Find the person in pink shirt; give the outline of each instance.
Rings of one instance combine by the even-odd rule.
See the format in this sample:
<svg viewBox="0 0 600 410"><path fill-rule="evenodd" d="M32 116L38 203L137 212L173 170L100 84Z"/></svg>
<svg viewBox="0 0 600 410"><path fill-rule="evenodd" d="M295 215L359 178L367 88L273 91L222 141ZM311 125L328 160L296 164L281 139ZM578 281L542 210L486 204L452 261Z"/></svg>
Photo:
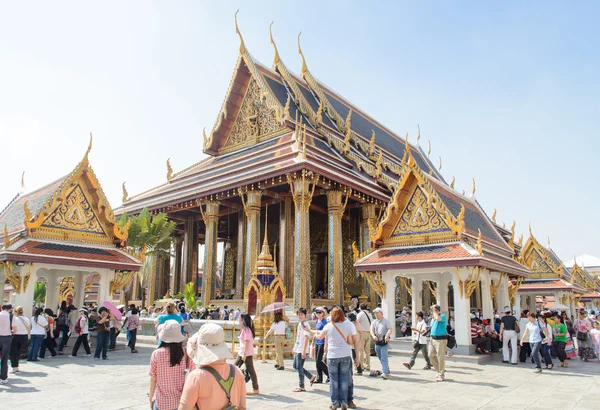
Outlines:
<svg viewBox="0 0 600 410"><path fill-rule="evenodd" d="M595 353L599 363L600 361L600 323L596 320L593 325L594 328L590 331L590 335L592 339L593 344Z"/></svg>
<svg viewBox="0 0 600 410"><path fill-rule="evenodd" d="M239 341L240 349L235 363L239 368L244 363L246 367L246 370L251 377L253 390L248 392L247 395L255 395L259 394L259 387L256 372L253 364L254 346L255 331L250 314L246 313L240 314L239 322L241 329L239 337Z"/></svg>
<svg viewBox="0 0 600 410"><path fill-rule="evenodd" d="M189 374L185 382L178 410L205 410L222 409L233 406L240 410L246 410L246 388L243 374L239 368L226 362L227 358L231 357L231 353L225 342L224 328L214 323L207 323L202 326L199 331L190 338L187 345L187 351L197 368Z"/></svg>

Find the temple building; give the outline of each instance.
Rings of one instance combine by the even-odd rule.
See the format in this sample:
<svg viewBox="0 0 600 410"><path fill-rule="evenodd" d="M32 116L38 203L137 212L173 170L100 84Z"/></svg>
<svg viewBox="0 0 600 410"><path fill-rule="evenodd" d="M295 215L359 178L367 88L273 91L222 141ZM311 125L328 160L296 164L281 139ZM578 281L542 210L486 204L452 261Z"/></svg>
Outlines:
<svg viewBox="0 0 600 410"><path fill-rule="evenodd" d="M84 157L70 174L31 192L18 194L0 214L0 284L7 282L8 298L13 304L23 306L26 315L30 317L34 303L34 282L46 282L46 297L40 304L55 310L63 300L78 307L88 304L101 304L105 301L112 301L131 280L141 265L139 258L125 251L128 226L120 227L88 160L92 140Z"/></svg>
<svg viewBox="0 0 600 410"><path fill-rule="evenodd" d="M565 265L569 270L577 266L586 271L596 284L596 289L592 290L588 289L581 299L581 303L588 309L594 309L599 312L600 308L600 258L585 254L576 257L572 260L565 263Z"/></svg>

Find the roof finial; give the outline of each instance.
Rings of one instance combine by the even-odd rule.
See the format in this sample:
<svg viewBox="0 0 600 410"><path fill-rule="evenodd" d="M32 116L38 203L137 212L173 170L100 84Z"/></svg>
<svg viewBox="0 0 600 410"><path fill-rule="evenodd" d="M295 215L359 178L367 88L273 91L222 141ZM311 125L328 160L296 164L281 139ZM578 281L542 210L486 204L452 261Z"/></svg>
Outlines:
<svg viewBox="0 0 600 410"><path fill-rule="evenodd" d="M173 177L173 170L170 163L170 159L169 157L166 164L167 166L167 180L171 180Z"/></svg>
<svg viewBox="0 0 600 410"><path fill-rule="evenodd" d="M523 234L520 234L520 236L518 242L519 247L522 247L523 243Z"/></svg>
<svg viewBox="0 0 600 410"><path fill-rule="evenodd" d="M272 35L272 29L273 21L272 21L269 27L270 41L274 48L275 53L273 63L274 68L281 60L279 55L278 50Z"/></svg>
<svg viewBox="0 0 600 410"><path fill-rule="evenodd" d="M10 243L8 229L6 223L4 226L4 249L6 250L9 246Z"/></svg>
<svg viewBox="0 0 600 410"><path fill-rule="evenodd" d="M551 245L550 236L548 236L548 246L546 247L550 248Z"/></svg>
<svg viewBox="0 0 600 410"><path fill-rule="evenodd" d="M298 53L301 55L302 59L302 65L301 74L304 74L308 69L306 63L305 58L300 45L300 37L302 33L301 31L298 35Z"/></svg>
<svg viewBox="0 0 600 410"><path fill-rule="evenodd" d="M476 192L476 183L474 178L472 178L472 197L474 197Z"/></svg>
<svg viewBox="0 0 600 410"><path fill-rule="evenodd" d="M530 236L533 237L532 228L531 229L531 224L530 222L528 227L529 229Z"/></svg>
<svg viewBox="0 0 600 410"><path fill-rule="evenodd" d="M24 170L22 173L21 183L21 187L24 191L25 185L24 178L25 172Z"/></svg>
<svg viewBox="0 0 600 410"><path fill-rule="evenodd" d="M417 124L418 130L418 134L416 143L417 143L418 146L419 144L419 142L421 137L420 132L420 128L419 124Z"/></svg>
<svg viewBox="0 0 600 410"><path fill-rule="evenodd" d="M126 187L126 182L123 182L122 187L122 194L123 192L122 201L123 203L127 202L128 198L128 193Z"/></svg>
<svg viewBox="0 0 600 410"><path fill-rule="evenodd" d="M239 50L240 54L246 54L246 49L243 38L238 26L237 19L237 15L239 11L239 9L235 12L234 19L236 32L238 35L240 39L240 45Z"/></svg>
<svg viewBox="0 0 600 410"><path fill-rule="evenodd" d="M88 161L88 156L92 148L92 144L93 140L92 134L90 131L90 139L88 147L83 159L83 163L84 161L86 164L90 161Z"/></svg>
<svg viewBox="0 0 600 410"><path fill-rule="evenodd" d="M442 158L443 157L439 156L439 164L438 171L441 172L442 166Z"/></svg>
<svg viewBox="0 0 600 410"><path fill-rule="evenodd" d="M495 224L496 220L497 211L494 207L493 212L493 213L491 217L492 222L494 222Z"/></svg>
<svg viewBox="0 0 600 410"><path fill-rule="evenodd" d="M322 124L323 120L323 108L324 110L323 100L320 100L318 109L316 113L316 124Z"/></svg>
<svg viewBox="0 0 600 410"><path fill-rule="evenodd" d="M482 237L482 233L480 229L478 229L478 236L477 240L476 249L479 254L483 254Z"/></svg>
<svg viewBox="0 0 600 410"><path fill-rule="evenodd" d="M450 188L454 189L455 182L455 178L453 175L452 180L450 186Z"/></svg>
<svg viewBox="0 0 600 410"><path fill-rule="evenodd" d="M427 156L430 156L431 150L431 143L429 139L428 142L428 149Z"/></svg>
<svg viewBox="0 0 600 410"><path fill-rule="evenodd" d="M32 214L29 208L28 207L28 203L26 200L24 204L23 203L24 216L25 214L24 223L27 228L28 223L30 222L32 218Z"/></svg>
<svg viewBox="0 0 600 410"><path fill-rule="evenodd" d="M375 150L376 146L375 139L376 135L374 130L372 130L372 135L371 139L369 143L369 147L368 154L370 156L375 154Z"/></svg>

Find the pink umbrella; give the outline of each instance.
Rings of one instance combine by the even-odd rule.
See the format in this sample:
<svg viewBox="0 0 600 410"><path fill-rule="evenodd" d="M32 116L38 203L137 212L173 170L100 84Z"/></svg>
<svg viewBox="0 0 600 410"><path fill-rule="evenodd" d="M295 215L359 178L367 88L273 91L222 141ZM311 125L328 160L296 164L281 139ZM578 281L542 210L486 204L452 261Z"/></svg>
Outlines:
<svg viewBox="0 0 600 410"><path fill-rule="evenodd" d="M262 309L261 313L272 312L285 309L288 305L283 302L276 302L266 306Z"/></svg>
<svg viewBox="0 0 600 410"><path fill-rule="evenodd" d="M112 303L108 301L106 301L102 304L109 310L110 313L114 315L117 320L121 320L122 319L122 315L118 308Z"/></svg>

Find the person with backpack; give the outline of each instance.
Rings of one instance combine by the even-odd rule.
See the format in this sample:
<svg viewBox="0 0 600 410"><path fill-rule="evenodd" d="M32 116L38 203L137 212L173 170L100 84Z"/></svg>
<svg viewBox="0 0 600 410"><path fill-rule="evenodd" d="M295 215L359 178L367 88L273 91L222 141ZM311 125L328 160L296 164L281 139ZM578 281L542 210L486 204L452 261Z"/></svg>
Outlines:
<svg viewBox="0 0 600 410"><path fill-rule="evenodd" d="M57 346L54 336L54 327L55 323L53 311L47 307L44 311L44 315L48 322L46 336L43 341L41 347L40 351L39 358L44 359L46 350L47 348L50 352L52 358L58 355L55 349Z"/></svg>
<svg viewBox="0 0 600 410"><path fill-rule="evenodd" d="M64 347L66 346L69 338L70 323L69 322L69 315L70 311L66 301L63 301L59 309L59 314L57 319L59 331L62 332L62 336L61 341L59 345L58 351L58 355L62 355Z"/></svg>
<svg viewBox="0 0 600 410"><path fill-rule="evenodd" d="M86 356L91 356L91 352L88 340L89 326L88 311L84 308L80 308L79 311L80 316L75 323L74 330L78 337L73 348L70 358L76 358L79 347L83 344Z"/></svg>
<svg viewBox="0 0 600 410"><path fill-rule="evenodd" d="M196 366L196 370L192 371L186 379L178 410L194 410L233 409L246 410L246 388L243 374L239 368L225 361L232 355L225 341L225 335L222 327L212 323L206 323L188 342L187 351Z"/></svg>
<svg viewBox="0 0 600 410"><path fill-rule="evenodd" d="M28 356L27 361L41 361L38 357L39 351L41 347L43 341L46 334L46 326L48 325L48 321L46 319L42 314L44 309L40 308L36 308L34 314L31 319L30 343L30 347Z"/></svg>

